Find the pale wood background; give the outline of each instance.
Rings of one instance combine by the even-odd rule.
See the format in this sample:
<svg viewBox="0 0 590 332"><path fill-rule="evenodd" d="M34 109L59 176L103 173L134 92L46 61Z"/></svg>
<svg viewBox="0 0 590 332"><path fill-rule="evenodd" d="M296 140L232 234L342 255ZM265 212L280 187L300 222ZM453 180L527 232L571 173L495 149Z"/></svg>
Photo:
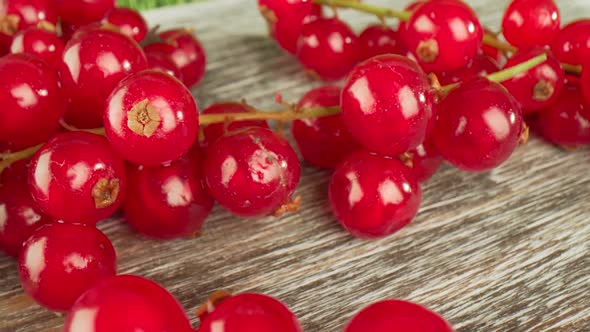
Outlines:
<svg viewBox="0 0 590 332"><path fill-rule="evenodd" d="M216 206L205 227L203 236L197 239L159 242L139 238L117 219L99 224L112 240L119 254L120 272L142 275L164 284L182 303L195 323L193 311L214 289L225 288L235 292L263 292L281 299L295 311L307 332L339 332L353 314L371 302L388 298L403 298L424 304L444 315L460 331L590 331L590 152L584 148L570 154L533 138L499 169L485 174L468 174L446 167L424 187L424 201L419 215L413 223L395 235L384 240L369 242L353 239L336 224L327 206L326 191L329 173L304 166L298 193L302 195L304 208L298 213L277 219L239 220ZM194 92L201 108L215 101L246 99L255 105L272 108L274 92L281 91L287 100L295 100L311 87L319 84L305 77L294 59L280 51L265 35L265 25L258 15L254 1L219 0L147 12L148 21L167 27L185 25L195 28L209 54L207 78ZM0 256L0 331L57 331L61 329L63 319L37 306L23 294L19 285L14 261ZM496 29L507 0L469 0L487 25ZM564 21L590 14L590 2L586 0L561 0ZM341 12L358 29L375 19L362 14ZM399 8L406 4L400 0L369 0Z"/></svg>

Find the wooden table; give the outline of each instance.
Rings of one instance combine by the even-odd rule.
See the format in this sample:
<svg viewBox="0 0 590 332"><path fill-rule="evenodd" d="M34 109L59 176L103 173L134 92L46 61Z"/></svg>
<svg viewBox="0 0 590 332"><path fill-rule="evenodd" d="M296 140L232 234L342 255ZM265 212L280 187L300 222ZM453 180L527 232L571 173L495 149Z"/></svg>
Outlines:
<svg viewBox="0 0 590 332"><path fill-rule="evenodd" d="M424 188L424 199L419 216L411 225L389 238L371 242L356 240L342 230L331 215L326 198L330 173L304 165L298 193L303 196L303 209L298 213L275 219L239 220L216 206L205 227L203 236L196 239L159 242L144 239L134 234L118 219L99 224L113 242L119 255L119 271L148 277L164 285L182 302L196 324L193 311L213 290L224 288L236 292L262 292L279 298L295 311L307 332L339 332L354 313L374 301L389 298L402 298L421 303L442 314L460 331L590 331L590 154L587 149L566 152L534 139L519 149L505 165L491 172L480 174L465 173L445 166ZM207 78L194 92L201 108L217 101L246 99L255 106L273 107L273 94L279 90L286 99L294 101L313 86L320 85L305 76L294 59L280 51L266 36L265 28L253 1L216 0L202 3L147 12L148 21L167 27L187 25L194 28L206 47L209 57ZM0 260L0 331L59 331L64 319L36 305L24 295L19 285L15 261L2 256ZM507 0L470 0L486 25L497 28ZM586 0L559 0L565 22L590 13L590 3ZM341 15L357 29L376 19L363 14L341 11ZM401 8L405 3L399 0L365 0L369 2Z"/></svg>

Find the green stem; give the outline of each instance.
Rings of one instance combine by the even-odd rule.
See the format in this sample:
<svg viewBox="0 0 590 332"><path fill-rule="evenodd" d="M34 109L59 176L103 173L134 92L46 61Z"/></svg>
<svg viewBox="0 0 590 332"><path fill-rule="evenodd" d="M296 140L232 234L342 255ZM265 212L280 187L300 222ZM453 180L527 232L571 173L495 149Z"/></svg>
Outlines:
<svg viewBox="0 0 590 332"><path fill-rule="evenodd" d="M0 173L7 168L13 163L20 160L32 157L42 146L44 144L40 144L35 146L19 151L12 153L6 153L0 154Z"/></svg>
<svg viewBox="0 0 590 332"><path fill-rule="evenodd" d="M314 4L324 5L339 8L348 8L353 9L367 13L375 15L379 17L390 17L397 18L402 21L408 21L410 18L412 13L407 11L399 11L387 8L380 7L367 4L359 1L347 0L313 0Z"/></svg>
<svg viewBox="0 0 590 332"><path fill-rule="evenodd" d="M267 120L290 121L309 118L316 118L328 116L340 113L340 107L319 107L315 108L311 108L298 110L268 111L262 111L256 110L255 112L247 113L203 114L199 115L199 120L200 124L205 125L217 123L222 123L235 121L254 120Z"/></svg>

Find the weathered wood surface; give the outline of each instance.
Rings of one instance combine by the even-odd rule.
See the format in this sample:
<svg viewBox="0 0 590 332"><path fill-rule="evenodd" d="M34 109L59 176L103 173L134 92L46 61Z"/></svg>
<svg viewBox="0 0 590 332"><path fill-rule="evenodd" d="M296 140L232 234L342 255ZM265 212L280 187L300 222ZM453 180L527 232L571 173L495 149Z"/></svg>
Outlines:
<svg viewBox="0 0 590 332"><path fill-rule="evenodd" d="M225 288L235 292L255 291L267 293L286 302L298 315L306 331L315 332L340 331L351 316L365 305L384 298L403 298L424 304L444 315L460 331L590 331L590 154L586 148L570 154L534 139L499 169L485 174L468 174L446 167L424 187L424 203L415 222L395 235L381 241L367 242L350 238L335 222L327 206L326 191L329 173L304 166L299 192L303 197L303 209L298 213L277 219L239 220L216 206L200 238L167 242L150 241L136 236L118 220L102 222L100 226L112 240L119 254L120 272L145 276L163 284L180 300L190 314L214 289ZM147 12L150 23L160 23L164 27L186 25L194 27L209 53L207 78L195 93L201 108L215 101L245 99L262 107L273 107L273 93L280 90L287 100L295 100L311 87L319 84L305 77L294 59L284 54L266 38L264 24L257 14L254 1L217 0L199 4ZM37 306L23 294L18 282L15 261L0 256L0 331L57 331L61 329L63 319ZM496 28L507 0L470 1L488 26ZM559 0L565 21L582 16L590 16L590 3L586 0ZM361 14L341 12L358 29L374 18ZM400 0L372 1L400 8L406 4Z"/></svg>

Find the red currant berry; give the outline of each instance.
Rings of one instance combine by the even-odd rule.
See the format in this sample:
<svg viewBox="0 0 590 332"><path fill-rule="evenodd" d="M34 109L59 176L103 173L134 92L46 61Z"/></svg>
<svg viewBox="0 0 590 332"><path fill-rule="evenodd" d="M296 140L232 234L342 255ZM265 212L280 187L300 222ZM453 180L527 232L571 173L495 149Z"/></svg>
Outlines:
<svg viewBox="0 0 590 332"><path fill-rule="evenodd" d="M404 57L396 55L384 55L372 58L359 65L350 73L345 82L341 97L341 104L343 120L353 137L368 149L382 154L395 156L414 148L424 141L429 123L432 117L434 105L434 93L426 76L415 62Z"/></svg>
<svg viewBox="0 0 590 332"><path fill-rule="evenodd" d="M546 140L554 144L569 147L573 147L585 144L590 144L590 107L585 103L579 84L567 84L559 95L557 100L539 113L536 123L536 128Z"/></svg>
<svg viewBox="0 0 590 332"><path fill-rule="evenodd" d="M411 222L418 211L421 201L422 193L417 180L412 171L397 159L373 154L366 151L357 151L346 158L336 169L332 176L329 188L329 198L332 210L343 227L354 236L366 239L372 239L384 237L394 233Z"/></svg>
<svg viewBox="0 0 590 332"><path fill-rule="evenodd" d="M563 86L565 76L564 71L560 64L551 53L543 48L534 48L523 51L520 51L513 55L507 62L506 67L511 67L542 54L547 54L547 60L531 69L503 82L504 86L521 105L525 114L531 113L542 109L553 103L557 98Z"/></svg>
<svg viewBox="0 0 590 332"><path fill-rule="evenodd" d="M173 61L165 54L161 52L150 52L146 54L148 69L160 70L176 78L181 81L183 80L181 72Z"/></svg>
<svg viewBox="0 0 590 332"><path fill-rule="evenodd" d="M206 54L200 42L189 30L183 29L163 31L159 36L164 42L151 44L144 47L147 53L158 51L168 55L182 73L183 83L188 87L196 86L203 78L205 74L206 64Z"/></svg>
<svg viewBox="0 0 590 332"><path fill-rule="evenodd" d="M148 31L148 27L146 22L139 12L129 8L114 8L109 10L102 19L102 23L113 25L119 29L121 33L133 39L139 43L144 39Z"/></svg>
<svg viewBox="0 0 590 332"><path fill-rule="evenodd" d="M3 170L0 174L0 186L1 186L12 181L17 181L24 180L26 184L28 178L28 174L29 160L25 159L21 159L21 160L14 162L8 167ZM10 149L5 149L0 146L0 152L4 153L8 153Z"/></svg>
<svg viewBox="0 0 590 332"><path fill-rule="evenodd" d="M26 178L12 179L0 185L0 249L10 256L14 257L18 257L23 244L37 228L51 221L49 218L42 213L34 202L28 190L26 183Z"/></svg>
<svg viewBox="0 0 590 332"><path fill-rule="evenodd" d="M398 35L402 43L401 43L404 47L405 50L406 46L407 44L408 46L408 41L406 41L408 25L408 21L400 21L398 27ZM419 7L425 3L431 0L417 0L410 3L410 4L406 6L404 11L411 12L415 12Z"/></svg>
<svg viewBox="0 0 590 332"><path fill-rule="evenodd" d="M515 47L524 48L547 45L553 40L559 31L560 27L560 15L558 7L553 0L512 0L504 14L502 22L502 32L506 40Z"/></svg>
<svg viewBox="0 0 590 332"><path fill-rule="evenodd" d="M122 79L129 75L147 68L147 61L144 54L139 45L129 38L119 33L104 29L93 29L79 34L67 43L63 56L63 63L61 67L61 73L64 89L70 98L70 102L65 119L68 124L78 128L94 128L102 126L103 113L106 107L105 101L111 92Z"/></svg>
<svg viewBox="0 0 590 332"><path fill-rule="evenodd" d="M191 236L199 232L203 223L213 207L214 202L202 186L202 158L198 150L192 152L180 159L167 166L148 167L129 165L127 174L128 184L123 210L127 222L138 232L151 237L165 239Z"/></svg>
<svg viewBox="0 0 590 332"><path fill-rule="evenodd" d="M579 79L579 84L581 84L582 93L585 99L587 104L590 105L590 60L583 68L582 74L580 80ZM566 81L568 81L569 77L566 77Z"/></svg>
<svg viewBox="0 0 590 332"><path fill-rule="evenodd" d="M292 127L293 137L297 144L304 160L316 167L323 168L334 168L345 158L351 153L359 148L359 144L354 141L344 123L340 114L337 115L299 120L294 121ZM326 86L314 89L308 92L302 97L297 106L299 108L330 107L339 106L340 100L340 88L335 86Z"/></svg>
<svg viewBox="0 0 590 332"><path fill-rule="evenodd" d="M426 141L417 147L403 154L401 160L410 167L419 182L425 182L433 176L443 163L443 159L436 149L434 144L431 139L427 139Z"/></svg>
<svg viewBox="0 0 590 332"><path fill-rule="evenodd" d="M474 78L488 75L499 71L500 67L495 60L486 55L478 54L466 67L450 72L439 73L437 76L441 85L446 85L466 81Z"/></svg>
<svg viewBox="0 0 590 332"><path fill-rule="evenodd" d="M365 28L359 37L359 50L361 54L361 60L365 60L378 55L389 54L401 54L403 51L399 36L396 31L385 25L380 24L378 25L372 25Z"/></svg>
<svg viewBox="0 0 590 332"><path fill-rule="evenodd" d="M53 135L60 126L59 121L62 117L66 108L66 99L60 87L60 81L56 70L43 61L31 55L25 54L13 54L0 58L0 103L2 107L0 114L0 142L10 143L13 149L18 149L35 145L45 141Z"/></svg>
<svg viewBox="0 0 590 332"><path fill-rule="evenodd" d="M247 120L245 121L233 121L228 124L220 123L206 125L203 129L203 146L208 146L214 143L227 132L253 126L265 128L269 128L268 123L263 120ZM253 111L248 105L242 103L230 102L213 104L203 111L202 114L214 114L237 113L245 113Z"/></svg>
<svg viewBox="0 0 590 332"><path fill-rule="evenodd" d="M92 331L97 332L158 331L183 332L194 332L180 304L168 291L153 281L138 276L128 275L120 275L106 279L84 293L76 302L69 313L66 319L64 332Z"/></svg>
<svg viewBox="0 0 590 332"><path fill-rule="evenodd" d="M125 168L123 161L114 154L105 138L101 136L85 132L67 132L58 135L45 144L34 156L29 167L29 188L33 197L43 212L57 220L73 223L95 224L99 221L112 215L118 208L126 185Z"/></svg>
<svg viewBox="0 0 590 332"><path fill-rule="evenodd" d="M62 21L68 24L83 25L101 20L107 12L115 7L115 0L56 0L59 15Z"/></svg>
<svg viewBox="0 0 590 332"><path fill-rule="evenodd" d="M68 311L80 295L100 281L116 274L116 253L109 239L97 228L90 226L60 223L52 223L38 228L24 244L19 259L19 270L21 283L25 291L39 304L49 309L59 311Z"/></svg>
<svg viewBox="0 0 590 332"><path fill-rule="evenodd" d="M284 204L288 204L300 178L300 164L295 152L286 140L268 129L259 127L251 127L229 132L219 139L207 149L204 170L206 187L215 200L228 210L236 215L244 217L265 216L274 213Z"/></svg>
<svg viewBox="0 0 590 332"><path fill-rule="evenodd" d="M551 44L551 50L557 59L562 62L574 65L578 65L583 64L590 59L590 19L581 19L570 23L561 29Z"/></svg>
<svg viewBox="0 0 590 332"><path fill-rule="evenodd" d="M456 70L466 66L475 56L481 47L483 40L483 29L476 15L470 7L461 1L450 0L429 1L417 8L407 24L405 41L409 50L413 53L425 70L439 72Z"/></svg>
<svg viewBox="0 0 590 332"><path fill-rule="evenodd" d="M438 150L444 158L458 168L469 171L486 171L498 166L507 159L518 145L523 129L523 121L520 107L514 98L500 84L490 81L485 78L478 78L463 83L458 87L452 90L439 104L437 120L433 135L434 142Z"/></svg>
<svg viewBox="0 0 590 332"><path fill-rule="evenodd" d="M358 38L346 23L336 18L319 18L303 26L298 42L297 57L304 68L326 80L337 80L343 78L356 65L359 60L359 46Z"/></svg>
<svg viewBox="0 0 590 332"><path fill-rule="evenodd" d="M11 53L25 53L34 55L44 60L53 67L57 69L60 65L62 56L64 49L64 44L61 40L55 33L39 28L30 28L16 34L13 39L11 46Z"/></svg>
<svg viewBox="0 0 590 332"><path fill-rule="evenodd" d="M250 293L235 295L222 300L216 304L212 311L204 314L201 318L201 322L198 332L218 332L221 325L224 332L273 332L277 331L286 332L301 332L303 331L299 324L295 315L281 302L271 297L262 294Z"/></svg>
<svg viewBox="0 0 590 332"><path fill-rule="evenodd" d="M154 166L170 162L178 159L187 152L197 139L199 123L197 106L189 90L180 81L162 71L146 70L129 76L118 85L106 101L107 107L104 115L105 133L114 150L125 159L139 165Z"/></svg>
<svg viewBox="0 0 590 332"><path fill-rule="evenodd" d="M394 331L413 332L452 332L454 331L450 324L437 314L422 306L414 303L402 300L385 300L370 305L355 315L344 331L347 332L364 332L368 331L375 332L390 332Z"/></svg>
<svg viewBox="0 0 590 332"><path fill-rule="evenodd" d="M20 30L37 26L41 23L50 23L54 28L57 24L57 11L53 0L4 0L0 2L0 33L7 33L11 35Z"/></svg>
<svg viewBox="0 0 590 332"><path fill-rule="evenodd" d="M303 25L316 19L321 16L321 7L315 4L310 0L258 0L258 7L260 12L266 20L268 25L270 35L275 39L281 47L290 53L295 54L297 47L297 41L301 32Z"/></svg>

